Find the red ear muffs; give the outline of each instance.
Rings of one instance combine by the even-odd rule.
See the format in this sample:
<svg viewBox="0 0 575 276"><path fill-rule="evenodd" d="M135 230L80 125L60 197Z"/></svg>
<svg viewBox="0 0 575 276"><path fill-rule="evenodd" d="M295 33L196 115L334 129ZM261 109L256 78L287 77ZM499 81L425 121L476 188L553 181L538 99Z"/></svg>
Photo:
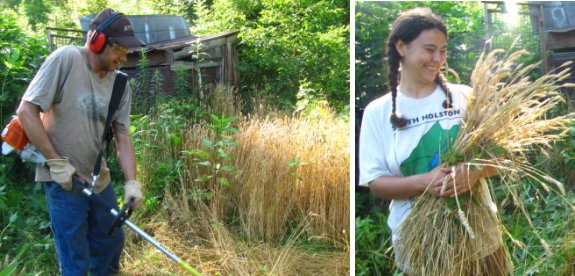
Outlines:
<svg viewBox="0 0 575 276"><path fill-rule="evenodd" d="M90 38L89 49L93 52L97 54L99 54L103 52L107 44L107 38L105 34L104 33L97 30L94 30Z"/></svg>
<svg viewBox="0 0 575 276"><path fill-rule="evenodd" d="M103 31L106 28L123 14L114 12L114 13L101 23L94 29L92 34L89 39L89 48L93 53L99 54L103 52L105 48L108 43L108 39L106 35Z"/></svg>

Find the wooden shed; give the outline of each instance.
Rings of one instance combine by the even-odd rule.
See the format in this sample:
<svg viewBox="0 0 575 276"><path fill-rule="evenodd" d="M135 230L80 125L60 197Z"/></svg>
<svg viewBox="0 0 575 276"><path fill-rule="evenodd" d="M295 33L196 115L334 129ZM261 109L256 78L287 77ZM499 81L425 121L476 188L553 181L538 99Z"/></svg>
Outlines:
<svg viewBox="0 0 575 276"><path fill-rule="evenodd" d="M523 5L528 7L528 12L520 14L530 19L532 32L539 37L540 53L543 72L548 72L568 61L573 61L572 73L571 77L566 80L566 82L575 83L575 2L571 1L529 1L525 2L515 2L519 5ZM482 1L484 5L486 18L486 24L488 29L490 28L492 15L494 13L505 13L505 1ZM575 90L571 89L565 89L566 96L570 98L571 106L575 101Z"/></svg>
<svg viewBox="0 0 575 276"><path fill-rule="evenodd" d="M151 76L156 71L160 71L162 90L169 95L174 91L175 70L185 70L187 81L195 87L202 87L206 84L222 84L233 86L237 84L239 77L235 69L237 62L237 54L234 42L239 31L235 31L206 36L196 36L191 34L188 25L182 17L171 15L134 15L126 17L132 22L136 36L146 43L146 47L133 49L128 54L128 61L122 65L122 70L132 77L138 77L142 75L140 66L142 49L147 61L147 74ZM52 28L47 29L50 52L63 45L83 45L86 40L86 34L89 28L89 23L96 15L80 16L81 30L75 30Z"/></svg>
<svg viewBox="0 0 575 276"><path fill-rule="evenodd" d="M546 73L568 61L574 62L571 71L571 75L565 82L575 83L575 2L569 1L528 1L529 9L533 32L539 35L541 43L540 44L541 56ZM575 89L565 89L565 94L570 100L571 107L575 102Z"/></svg>
<svg viewBox="0 0 575 276"><path fill-rule="evenodd" d="M545 64L547 71L563 63L564 61L571 60L575 61L575 2L569 1L529 1L528 3L533 32L539 36L541 40L541 56Z"/></svg>

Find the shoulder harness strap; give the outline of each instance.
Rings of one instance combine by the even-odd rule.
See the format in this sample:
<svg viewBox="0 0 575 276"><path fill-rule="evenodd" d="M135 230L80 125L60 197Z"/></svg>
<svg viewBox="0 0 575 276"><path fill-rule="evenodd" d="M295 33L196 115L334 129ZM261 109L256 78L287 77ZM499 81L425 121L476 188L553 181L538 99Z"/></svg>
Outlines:
<svg viewBox="0 0 575 276"><path fill-rule="evenodd" d="M109 105L108 112L104 128L104 132L102 142L104 144L105 143L107 148L109 144L113 137L113 133L111 125L112 120L115 113L119 106L126 87L128 76L124 73L118 71L114 84L112 94ZM103 153L103 146L102 147L99 152L93 172L93 176L98 176L100 172L101 162L102 157Z"/></svg>

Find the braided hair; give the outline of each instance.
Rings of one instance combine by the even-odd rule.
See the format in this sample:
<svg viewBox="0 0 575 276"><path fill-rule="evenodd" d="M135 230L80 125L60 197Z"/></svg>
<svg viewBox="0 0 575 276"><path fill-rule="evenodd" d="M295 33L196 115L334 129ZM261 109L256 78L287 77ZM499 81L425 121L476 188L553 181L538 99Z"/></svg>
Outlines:
<svg viewBox="0 0 575 276"><path fill-rule="evenodd" d="M417 38L423 31L431 29L436 29L442 32L447 38L447 28L442 18L432 12L428 9L416 8L407 11L403 13L393 22L391 31L387 43L387 51L386 55L388 60L389 87L391 91L392 99L392 111L390 120L394 128L404 128L407 124L407 119L403 118L397 110L396 104L397 90L399 79L399 71L401 56L397 50L395 45L397 41L401 41L406 44L408 44ZM435 81L446 93L446 99L442 105L445 109L452 108L452 94L448 87L445 76L441 73L436 76Z"/></svg>

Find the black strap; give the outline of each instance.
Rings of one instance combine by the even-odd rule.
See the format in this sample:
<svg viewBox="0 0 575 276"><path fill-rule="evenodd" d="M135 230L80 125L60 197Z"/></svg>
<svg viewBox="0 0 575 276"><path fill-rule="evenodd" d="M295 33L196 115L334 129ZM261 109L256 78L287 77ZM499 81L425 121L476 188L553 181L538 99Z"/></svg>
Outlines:
<svg viewBox="0 0 575 276"><path fill-rule="evenodd" d="M118 108L124 92L126 87L128 76L124 73L118 71L114 84L112 94L109 105L108 112L104 128L104 132L102 140L102 145L99 152L93 172L93 176L98 176L100 172L101 162L103 151L104 144L109 144L113 136L111 125L111 122L114 114Z"/></svg>

